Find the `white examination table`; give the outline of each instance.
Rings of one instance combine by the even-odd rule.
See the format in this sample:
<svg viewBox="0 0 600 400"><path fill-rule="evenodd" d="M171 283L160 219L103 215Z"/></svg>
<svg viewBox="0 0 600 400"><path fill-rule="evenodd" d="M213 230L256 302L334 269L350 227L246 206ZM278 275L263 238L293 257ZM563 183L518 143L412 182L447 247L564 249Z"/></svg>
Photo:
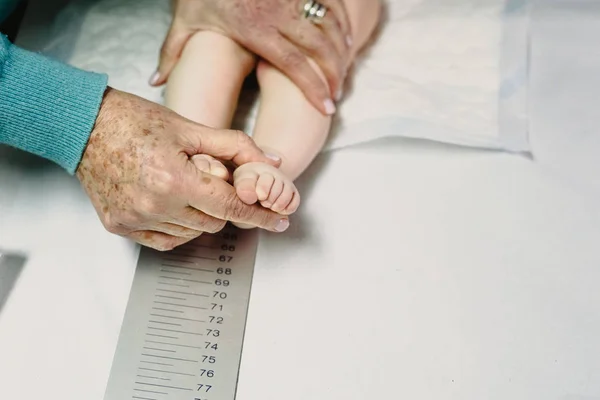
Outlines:
<svg viewBox="0 0 600 400"><path fill-rule="evenodd" d="M556 400L600 400L600 205L593 173L592 139L579 141L560 152L556 150L568 126L572 135L584 131L591 137L598 117L586 110L599 83L588 80L588 91L578 90L584 73L592 75L593 55L580 71L578 63L562 61L569 43L550 45L553 30L579 32L574 28L590 26L580 21L571 25L549 12L533 29L531 108L531 139L537 163L525 156L403 139L383 139L323 154L298 183L305 202L285 235L261 234L244 348L238 396L242 400L361 400L365 399ZM102 400L139 249L130 242L105 232L77 182L49 163L13 152L0 158L0 185L17 189L12 200L5 199L0 220L0 248L25 252L29 259L0 315L0 400L28 400L37 398ZM555 91L579 103L577 118L568 122Z"/></svg>

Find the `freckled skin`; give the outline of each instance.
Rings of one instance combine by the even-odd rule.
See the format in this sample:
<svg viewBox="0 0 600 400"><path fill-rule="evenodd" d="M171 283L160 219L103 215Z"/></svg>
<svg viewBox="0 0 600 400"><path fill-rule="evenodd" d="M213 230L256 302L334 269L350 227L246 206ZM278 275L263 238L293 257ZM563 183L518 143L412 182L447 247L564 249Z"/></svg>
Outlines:
<svg viewBox="0 0 600 400"><path fill-rule="evenodd" d="M107 230L159 250L168 250L192 240L205 232L216 232L222 229L226 220L242 220L271 230L279 223L276 213L238 203L234 188L225 182L211 179L197 170L189 158L195 155L212 152L210 145L224 153L214 157L230 158L240 164L255 160L270 162L252 141L240 140L240 132L214 130L194 123L163 107L135 96L109 88L105 94L99 114L76 174ZM231 209L223 209L226 204Z"/></svg>

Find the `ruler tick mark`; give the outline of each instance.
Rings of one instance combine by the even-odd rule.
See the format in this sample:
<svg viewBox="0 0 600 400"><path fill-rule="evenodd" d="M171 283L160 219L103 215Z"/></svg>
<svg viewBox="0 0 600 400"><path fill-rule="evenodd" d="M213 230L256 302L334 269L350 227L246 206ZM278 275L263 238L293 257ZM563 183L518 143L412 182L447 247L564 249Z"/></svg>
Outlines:
<svg viewBox="0 0 600 400"><path fill-rule="evenodd" d="M196 363L199 361L195 360L192 360L188 359L178 358L163 356L155 355L144 353L141 354L144 356L155 357L163 359L168 359L172 360L188 362Z"/></svg>
<svg viewBox="0 0 600 400"><path fill-rule="evenodd" d="M152 316L168 318L173 319L189 321L202 323L206 323L206 321L194 319L186 318L171 316L164 315L158 314L149 314Z"/></svg>
<svg viewBox="0 0 600 400"><path fill-rule="evenodd" d="M205 245L197 244L197 245L190 243L187 244L179 247L182 249L190 248L194 249L199 248L201 248L218 249L218 246Z"/></svg>
<svg viewBox="0 0 600 400"><path fill-rule="evenodd" d="M173 364L159 363L160 362L145 361L143 360L140 362L144 363L157 365L168 366L174 366Z"/></svg>
<svg viewBox="0 0 600 400"><path fill-rule="evenodd" d="M195 264L193 261L181 260L180 259L164 258L163 261L175 262L179 262L189 264ZM160 265L174 267L179 267L176 265L164 264L164 263Z"/></svg>
<svg viewBox="0 0 600 400"><path fill-rule="evenodd" d="M135 375L138 377L153 379L161 380L165 381L169 381L172 379L168 378L164 378L152 376L144 375Z"/></svg>
<svg viewBox="0 0 600 400"><path fill-rule="evenodd" d="M191 348L195 349L204 350L204 348L197 346L186 345L171 343L154 341L145 340L148 342L160 344L175 346L180 347Z"/></svg>
<svg viewBox="0 0 600 400"><path fill-rule="evenodd" d="M158 282L159 285L165 285L178 287L189 288L189 285L184 285L171 283L165 282Z"/></svg>
<svg viewBox="0 0 600 400"><path fill-rule="evenodd" d="M177 310L168 309L164 308L152 307L152 309L164 311L180 313L183 313L183 311Z"/></svg>
<svg viewBox="0 0 600 400"><path fill-rule="evenodd" d="M188 276L192 275L191 273L187 272L183 272L175 271L164 269L161 268L160 271L175 274L184 275L188 275Z"/></svg>
<svg viewBox="0 0 600 400"><path fill-rule="evenodd" d="M149 320L149 322L154 323L166 325L178 326L182 326L181 324L173 323L163 322L161 321Z"/></svg>
<svg viewBox="0 0 600 400"><path fill-rule="evenodd" d="M150 350L162 351L166 352L175 353L175 352L176 351L163 349L148 347L145 346L142 348Z"/></svg>
<svg viewBox="0 0 600 400"><path fill-rule="evenodd" d="M157 301L156 300L153 302L160 304L170 305L183 307L190 308L198 309L203 310L207 310L207 308L205 307L199 307L187 305L172 303Z"/></svg>
<svg viewBox="0 0 600 400"><path fill-rule="evenodd" d="M212 284L211 282L195 280L182 278L175 277L159 276L159 278L175 280L180 281L191 282L205 284ZM208 297L207 295L206 297Z"/></svg>
<svg viewBox="0 0 600 400"><path fill-rule="evenodd" d="M161 265L174 268L178 268L183 269L197 271L202 272L206 272L213 273L214 271L212 270L199 268L195 268L182 266L169 264L164 264L164 263ZM194 263L190 262L188 263L192 263L192 264Z"/></svg>
<svg viewBox="0 0 600 400"><path fill-rule="evenodd" d="M199 336L203 336L203 334L198 333L194 332L182 331L169 329L152 327L149 326L148 329L158 330L163 331L178 333L189 334Z"/></svg>
<svg viewBox="0 0 600 400"><path fill-rule="evenodd" d="M155 294L155 297L165 298L170 299L186 301L187 299L185 298L177 297L162 295Z"/></svg>
<svg viewBox="0 0 600 400"><path fill-rule="evenodd" d="M180 294L190 295L202 297L209 297L209 296L205 294L188 292L179 291L162 289L157 289L157 291Z"/></svg>
<svg viewBox="0 0 600 400"><path fill-rule="evenodd" d="M195 376L192 374L184 373L173 371L167 371L159 370L144 368L138 368L141 370L145 370L157 372L174 374L176 375L191 376Z"/></svg>
<svg viewBox="0 0 600 400"><path fill-rule="evenodd" d="M155 297L165 298L170 299L186 301L187 299L185 298L177 297L162 295L155 294Z"/></svg>
<svg viewBox="0 0 600 400"><path fill-rule="evenodd" d="M185 253L177 253L173 252L170 254L179 257L197 258L198 259L205 260L216 261L217 259L213 257L198 256L193 254Z"/></svg>
<svg viewBox="0 0 600 400"><path fill-rule="evenodd" d="M146 335L151 336L167 338L176 339L180 339L177 337L162 335L147 333L146 334Z"/></svg>
<svg viewBox="0 0 600 400"><path fill-rule="evenodd" d="M148 393L163 394L167 394L169 393L163 392L153 391L141 389L134 388L134 391L138 391Z"/></svg>
<svg viewBox="0 0 600 400"><path fill-rule="evenodd" d="M156 387L166 388L182 390L187 391L192 391L192 389L174 386L163 385L146 383L142 382L137 382L136 380L135 384L139 384L151 386Z"/></svg>

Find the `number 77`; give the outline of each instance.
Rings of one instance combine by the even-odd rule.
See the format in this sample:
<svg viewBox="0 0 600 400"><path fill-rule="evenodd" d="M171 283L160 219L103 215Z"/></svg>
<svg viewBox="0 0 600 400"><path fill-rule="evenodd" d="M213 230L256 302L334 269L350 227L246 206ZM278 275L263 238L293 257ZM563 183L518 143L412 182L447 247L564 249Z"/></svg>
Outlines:
<svg viewBox="0 0 600 400"><path fill-rule="evenodd" d="M198 387L197 391L201 391L204 387L205 388L205 392L207 392L213 387L210 385L200 384L196 384L198 385Z"/></svg>

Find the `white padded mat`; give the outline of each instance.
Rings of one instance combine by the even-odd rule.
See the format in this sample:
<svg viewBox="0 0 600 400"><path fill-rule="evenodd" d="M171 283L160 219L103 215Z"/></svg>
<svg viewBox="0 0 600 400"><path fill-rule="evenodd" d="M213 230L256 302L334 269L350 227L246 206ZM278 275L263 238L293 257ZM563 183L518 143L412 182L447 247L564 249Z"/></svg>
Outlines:
<svg viewBox="0 0 600 400"><path fill-rule="evenodd" d="M335 149L389 136L399 136L438 140L443 142L528 152L527 123L527 51L529 2L525 0L385 0L385 13L380 30L373 43L362 54L346 86L346 98L342 103L326 149ZM155 101L161 102L161 91L150 87L146 83L156 66L158 51L168 27L170 14L167 0L76 0L62 10L47 35L28 37L20 42L26 47L33 48L85 69L109 73L111 85ZM236 125L251 134L258 103L252 91L243 94Z"/></svg>

